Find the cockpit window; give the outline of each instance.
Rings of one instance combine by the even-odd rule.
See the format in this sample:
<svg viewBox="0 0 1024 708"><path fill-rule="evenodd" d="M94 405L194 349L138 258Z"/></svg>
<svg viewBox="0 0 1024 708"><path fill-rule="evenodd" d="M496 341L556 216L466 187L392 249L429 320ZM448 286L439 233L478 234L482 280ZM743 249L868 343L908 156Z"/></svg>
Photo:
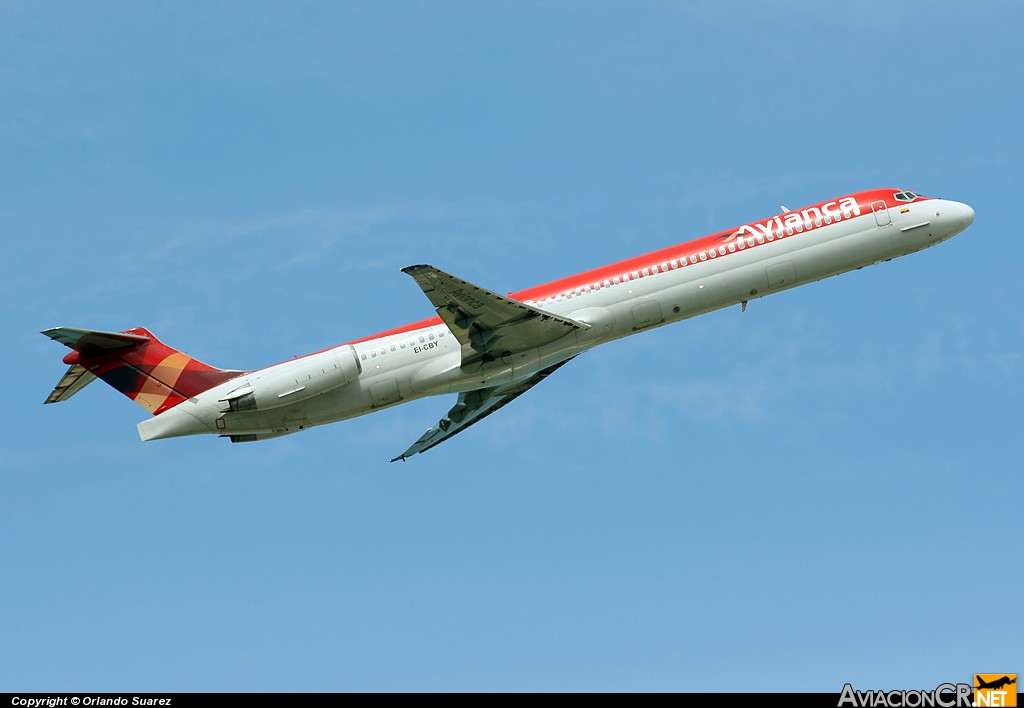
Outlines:
<svg viewBox="0 0 1024 708"><path fill-rule="evenodd" d="M916 199L921 196L911 191L905 191L907 190L896 193L894 196L895 199L899 201L909 202Z"/></svg>

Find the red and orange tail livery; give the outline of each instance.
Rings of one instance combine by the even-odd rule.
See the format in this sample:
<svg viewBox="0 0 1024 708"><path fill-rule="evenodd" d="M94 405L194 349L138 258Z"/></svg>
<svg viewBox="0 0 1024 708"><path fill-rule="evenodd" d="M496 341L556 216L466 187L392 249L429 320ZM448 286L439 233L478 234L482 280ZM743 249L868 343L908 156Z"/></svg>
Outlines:
<svg viewBox="0 0 1024 708"><path fill-rule="evenodd" d="M139 327L119 332L109 332L59 327L46 330L42 333L72 349L62 360L71 366L44 403L54 403L68 399L97 377L101 379L155 415L245 372L212 367L164 344L145 328Z"/></svg>

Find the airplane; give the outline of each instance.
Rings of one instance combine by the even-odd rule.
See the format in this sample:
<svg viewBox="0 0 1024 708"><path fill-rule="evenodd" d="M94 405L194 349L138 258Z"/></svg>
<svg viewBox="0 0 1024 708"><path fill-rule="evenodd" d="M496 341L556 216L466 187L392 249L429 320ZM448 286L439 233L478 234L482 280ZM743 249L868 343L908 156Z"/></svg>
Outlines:
<svg viewBox="0 0 1024 708"><path fill-rule="evenodd" d="M980 689L991 689L996 690L1012 684L1016 683L1016 678L1011 678L1005 675L988 683L979 677L981 676L976 676L978 684L975 688Z"/></svg>
<svg viewBox="0 0 1024 708"><path fill-rule="evenodd" d="M142 441L198 434L216 434L235 443L265 440L364 415L427 396L455 394L458 399L448 412L392 462L429 450L506 405L583 352L607 342L740 303L744 311L749 301L927 248L960 233L973 222L975 211L965 204L892 188L858 192L773 216L503 296L426 264L404 267L436 310L436 316L257 370L225 370L212 367L166 345L142 326L117 332L57 327L41 332L73 350L62 359L70 367L44 402L65 401L98 377L154 415L136 426Z"/></svg>

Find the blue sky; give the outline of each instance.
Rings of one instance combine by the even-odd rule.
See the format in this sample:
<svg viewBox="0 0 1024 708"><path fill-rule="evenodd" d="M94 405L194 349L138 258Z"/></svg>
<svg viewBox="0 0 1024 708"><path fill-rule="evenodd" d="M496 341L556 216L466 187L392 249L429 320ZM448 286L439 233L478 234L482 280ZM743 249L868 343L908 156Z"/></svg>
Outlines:
<svg viewBox="0 0 1024 708"><path fill-rule="evenodd" d="M0 484L0 691L663 690L810 690L928 688L978 672L1024 672L1020 605L1024 314L1020 311L1021 65L1019 2L779 3L436 2L348 3L3 3L0 7L0 289L8 347ZM427 262L496 291L515 290L823 199L883 185L969 202L978 214L969 231L933 249L854 273L617 342L584 355L478 427L405 464L388 464L451 406L437 398L258 445L232 445L212 437L140 443L134 426L146 413L100 383L59 407L40 404L63 371L63 349L37 332L56 325L116 330L144 324L169 343L217 367L254 368L431 315L429 303L400 267Z"/></svg>

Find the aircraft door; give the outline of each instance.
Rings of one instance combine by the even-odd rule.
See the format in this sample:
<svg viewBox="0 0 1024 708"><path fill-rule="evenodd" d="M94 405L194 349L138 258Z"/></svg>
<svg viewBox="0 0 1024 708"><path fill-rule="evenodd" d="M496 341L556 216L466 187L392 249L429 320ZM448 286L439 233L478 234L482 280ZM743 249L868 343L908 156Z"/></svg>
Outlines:
<svg viewBox="0 0 1024 708"><path fill-rule="evenodd" d="M786 287L793 285L796 281L795 270L793 263L788 261L768 266L765 272L769 288L774 289Z"/></svg>
<svg viewBox="0 0 1024 708"><path fill-rule="evenodd" d="M370 386L370 393L372 401L372 407L376 408L394 404L402 400L397 380L393 379L386 379Z"/></svg>
<svg viewBox="0 0 1024 708"><path fill-rule="evenodd" d="M634 324L634 331L653 326L660 323L664 320L661 310L659 302L652 299L637 305L632 308L632 312Z"/></svg>
<svg viewBox="0 0 1024 708"><path fill-rule="evenodd" d="M891 217L884 201L879 200L872 203L872 207L877 224L880 228L891 224Z"/></svg>

